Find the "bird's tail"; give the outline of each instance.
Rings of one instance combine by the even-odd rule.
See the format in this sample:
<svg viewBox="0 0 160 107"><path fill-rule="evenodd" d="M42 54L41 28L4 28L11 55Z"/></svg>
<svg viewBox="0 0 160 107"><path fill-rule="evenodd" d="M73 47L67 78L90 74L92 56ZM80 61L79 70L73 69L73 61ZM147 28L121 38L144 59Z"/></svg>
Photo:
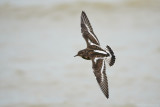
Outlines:
<svg viewBox="0 0 160 107"><path fill-rule="evenodd" d="M115 59L115 57L114 53L111 48L107 45L106 48L107 52L108 50L111 56L109 60L108 61L108 62L110 66L114 65L116 57Z"/></svg>

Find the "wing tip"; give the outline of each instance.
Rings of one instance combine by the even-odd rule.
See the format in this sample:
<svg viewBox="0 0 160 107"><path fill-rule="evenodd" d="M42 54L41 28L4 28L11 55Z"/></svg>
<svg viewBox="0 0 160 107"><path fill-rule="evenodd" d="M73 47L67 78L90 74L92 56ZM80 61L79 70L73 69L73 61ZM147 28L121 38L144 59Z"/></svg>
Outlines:
<svg viewBox="0 0 160 107"><path fill-rule="evenodd" d="M107 82L107 86L103 87L105 86L100 86L101 90L106 98L107 98L108 100L109 96L108 84Z"/></svg>
<svg viewBox="0 0 160 107"><path fill-rule="evenodd" d="M82 11L81 15L81 19L87 19L87 15L86 15L85 11Z"/></svg>
<svg viewBox="0 0 160 107"><path fill-rule="evenodd" d="M82 10L81 16L83 17L86 13L84 13L86 12Z"/></svg>
<svg viewBox="0 0 160 107"><path fill-rule="evenodd" d="M109 95L106 95L106 98L109 99Z"/></svg>
<svg viewBox="0 0 160 107"><path fill-rule="evenodd" d="M85 14L85 11L82 10L82 14Z"/></svg>

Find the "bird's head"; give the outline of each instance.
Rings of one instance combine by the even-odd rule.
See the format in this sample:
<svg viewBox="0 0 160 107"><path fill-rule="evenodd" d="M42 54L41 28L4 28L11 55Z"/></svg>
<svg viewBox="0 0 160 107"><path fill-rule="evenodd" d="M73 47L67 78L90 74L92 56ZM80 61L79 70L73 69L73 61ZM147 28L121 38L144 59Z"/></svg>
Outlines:
<svg viewBox="0 0 160 107"><path fill-rule="evenodd" d="M84 55L84 51L82 50L78 52L77 55L73 56L75 57L78 56L82 57Z"/></svg>

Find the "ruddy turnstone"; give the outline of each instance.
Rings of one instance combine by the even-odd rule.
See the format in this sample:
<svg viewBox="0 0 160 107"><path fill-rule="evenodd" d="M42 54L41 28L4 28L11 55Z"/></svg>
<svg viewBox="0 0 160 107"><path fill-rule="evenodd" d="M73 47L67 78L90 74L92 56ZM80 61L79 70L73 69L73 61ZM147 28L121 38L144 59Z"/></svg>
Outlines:
<svg viewBox="0 0 160 107"><path fill-rule="evenodd" d="M106 66L105 61L107 61L110 67L111 66L115 63L115 57L114 53L111 48L107 45L105 50L100 47L100 44L98 39L94 33L91 25L87 16L84 11L82 11L81 16L81 30L83 37L85 40L87 44L87 48L84 49L79 51L77 55L74 56L79 56L83 58L84 59L88 60L92 60L92 65L93 71L96 77L98 83L102 91L106 97L107 98L109 98L108 83L107 77L106 74Z"/></svg>

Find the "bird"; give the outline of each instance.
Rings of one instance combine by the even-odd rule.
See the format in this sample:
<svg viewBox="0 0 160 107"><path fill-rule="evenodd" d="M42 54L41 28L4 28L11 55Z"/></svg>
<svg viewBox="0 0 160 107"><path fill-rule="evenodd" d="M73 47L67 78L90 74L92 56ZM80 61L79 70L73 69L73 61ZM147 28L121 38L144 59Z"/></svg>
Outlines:
<svg viewBox="0 0 160 107"><path fill-rule="evenodd" d="M83 11L82 10L81 17L81 32L83 37L86 42L87 46L85 49L79 51L74 57L79 56L86 60L91 60L92 62L92 66L93 72L99 85L101 90L107 99L109 98L108 80L107 78L106 71L106 61L110 66L114 65L115 61L116 58L112 49L107 45L105 49L102 49L101 47L98 39L94 32L89 20L85 12Z"/></svg>

